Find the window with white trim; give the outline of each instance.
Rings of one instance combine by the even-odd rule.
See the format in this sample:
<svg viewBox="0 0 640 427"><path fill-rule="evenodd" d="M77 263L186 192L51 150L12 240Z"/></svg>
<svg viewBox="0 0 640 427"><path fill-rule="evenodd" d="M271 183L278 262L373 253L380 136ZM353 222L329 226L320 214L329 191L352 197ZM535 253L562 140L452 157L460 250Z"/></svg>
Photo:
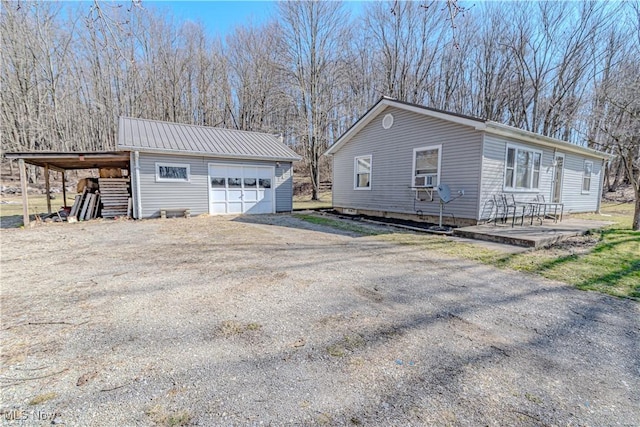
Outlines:
<svg viewBox="0 0 640 427"><path fill-rule="evenodd" d="M516 190L538 190L540 182L540 172L542 153L543 152L526 148L507 145L505 168L505 180L504 185L505 189Z"/></svg>
<svg viewBox="0 0 640 427"><path fill-rule="evenodd" d="M156 181L167 182L190 182L190 164L162 163L156 163Z"/></svg>
<svg viewBox="0 0 640 427"><path fill-rule="evenodd" d="M433 146L417 148L413 150L413 174L412 187L434 187L440 184L439 183L442 145L436 145L438 146Z"/></svg>
<svg viewBox="0 0 640 427"><path fill-rule="evenodd" d="M359 190L367 190L371 189L372 155L367 155L365 156L358 156L354 158L354 189Z"/></svg>
<svg viewBox="0 0 640 427"><path fill-rule="evenodd" d="M591 182L591 178L593 170L593 163L594 162L585 160L584 164L582 184L582 192L585 193L589 193L590 191Z"/></svg>

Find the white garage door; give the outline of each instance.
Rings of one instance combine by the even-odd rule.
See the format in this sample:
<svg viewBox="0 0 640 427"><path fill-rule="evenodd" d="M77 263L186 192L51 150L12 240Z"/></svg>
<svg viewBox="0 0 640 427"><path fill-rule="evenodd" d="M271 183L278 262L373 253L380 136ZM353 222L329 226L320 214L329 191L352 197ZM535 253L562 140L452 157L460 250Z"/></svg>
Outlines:
<svg viewBox="0 0 640 427"><path fill-rule="evenodd" d="M210 214L275 213L273 181L274 167L265 167L215 164L209 164L209 172L210 194L209 200L210 206Z"/></svg>

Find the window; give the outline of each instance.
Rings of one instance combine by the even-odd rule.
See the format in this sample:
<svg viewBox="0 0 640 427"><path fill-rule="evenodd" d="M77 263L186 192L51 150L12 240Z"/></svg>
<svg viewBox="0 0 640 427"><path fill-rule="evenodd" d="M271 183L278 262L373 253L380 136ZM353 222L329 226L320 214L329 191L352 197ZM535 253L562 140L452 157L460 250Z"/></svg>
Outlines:
<svg viewBox="0 0 640 427"><path fill-rule="evenodd" d="M511 146L507 146L507 150L505 168L505 181L504 185L505 189L520 190L535 190L539 189L541 160L542 152L524 148Z"/></svg>
<svg viewBox="0 0 640 427"><path fill-rule="evenodd" d="M364 156L355 157L354 162L354 189L359 190L371 190L371 170L372 156L368 155Z"/></svg>
<svg viewBox="0 0 640 427"><path fill-rule="evenodd" d="M184 182L190 182L190 165L186 164L156 163L156 181Z"/></svg>
<svg viewBox="0 0 640 427"><path fill-rule="evenodd" d="M271 188L271 179L261 178L259 180L259 188L262 188L267 189Z"/></svg>
<svg viewBox="0 0 640 427"><path fill-rule="evenodd" d="M413 176L412 187L436 187L439 183L441 156L441 145L436 146L424 147L414 149L413 156Z"/></svg>
<svg viewBox="0 0 640 427"><path fill-rule="evenodd" d="M584 161L584 166L582 184L582 192L585 193L589 193L590 191L591 181L591 177L593 169L593 162L591 161Z"/></svg>
<svg viewBox="0 0 640 427"><path fill-rule="evenodd" d="M212 177L211 180L211 184L212 188L225 188L226 186L226 178L222 177Z"/></svg>

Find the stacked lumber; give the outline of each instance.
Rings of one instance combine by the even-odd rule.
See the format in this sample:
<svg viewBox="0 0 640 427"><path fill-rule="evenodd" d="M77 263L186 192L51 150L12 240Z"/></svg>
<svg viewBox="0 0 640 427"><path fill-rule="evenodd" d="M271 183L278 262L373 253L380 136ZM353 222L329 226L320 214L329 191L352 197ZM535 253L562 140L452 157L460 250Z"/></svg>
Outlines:
<svg viewBox="0 0 640 427"><path fill-rule="evenodd" d="M123 176L122 169L120 168L100 168L99 171L99 177L102 178L122 178Z"/></svg>
<svg viewBox="0 0 640 427"><path fill-rule="evenodd" d="M99 189L102 206L102 217L106 218L110 218L130 216L131 205L130 188L130 178L99 178Z"/></svg>

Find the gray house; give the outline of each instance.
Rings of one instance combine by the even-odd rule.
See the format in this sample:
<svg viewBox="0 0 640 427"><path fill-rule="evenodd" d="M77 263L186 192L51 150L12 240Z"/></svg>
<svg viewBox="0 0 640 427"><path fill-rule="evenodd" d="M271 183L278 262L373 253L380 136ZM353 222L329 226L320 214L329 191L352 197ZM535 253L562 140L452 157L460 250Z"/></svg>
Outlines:
<svg viewBox="0 0 640 427"><path fill-rule="evenodd" d="M439 210L439 199L435 187L442 183L447 184L455 196L461 191L465 194L445 206L445 222L462 225L479 223L490 219L494 210L494 196L505 194L523 202L533 201L536 197L563 204L565 213L598 211L599 207L604 167L608 154L487 120L437 110L384 97L377 103L330 147L325 154L333 156L333 205L336 210L346 213L436 221Z"/></svg>
<svg viewBox="0 0 640 427"><path fill-rule="evenodd" d="M269 134L181 124L123 117L119 122L118 151L130 153L131 192L134 218L147 218L159 216L162 209L189 209L192 214L245 214L287 212L292 210L293 173L292 162L301 158L276 136Z"/></svg>

